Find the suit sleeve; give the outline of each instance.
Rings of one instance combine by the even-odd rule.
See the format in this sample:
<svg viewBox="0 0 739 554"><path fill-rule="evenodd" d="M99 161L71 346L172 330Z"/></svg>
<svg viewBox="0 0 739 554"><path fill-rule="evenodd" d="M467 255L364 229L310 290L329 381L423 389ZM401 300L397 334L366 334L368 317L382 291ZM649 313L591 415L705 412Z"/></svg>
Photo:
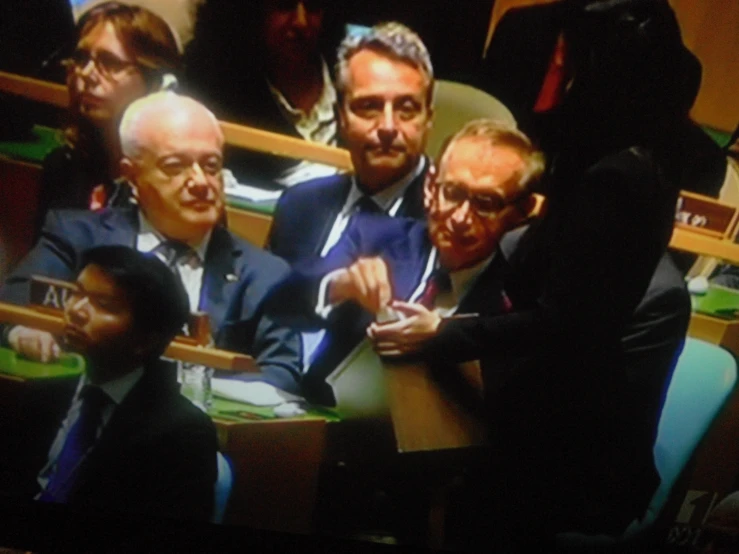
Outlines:
<svg viewBox="0 0 739 554"><path fill-rule="evenodd" d="M294 247L296 239L291 236L292 230L299 226L290 224L292 220L300 221L300 214L295 214L295 209L296 203L291 201L293 194L288 188L280 197L275 208L272 223L265 248L274 254L284 259L291 264L295 262L296 254Z"/></svg>
<svg viewBox="0 0 739 554"><path fill-rule="evenodd" d="M352 218L345 232L325 258L315 257L295 264L286 279L273 291L268 300L269 310L272 315L286 325L306 331L319 329L326 326L326 320L318 316L315 311L321 282L324 277L337 269L347 267L357 260L363 252L361 232L356 218Z"/></svg>

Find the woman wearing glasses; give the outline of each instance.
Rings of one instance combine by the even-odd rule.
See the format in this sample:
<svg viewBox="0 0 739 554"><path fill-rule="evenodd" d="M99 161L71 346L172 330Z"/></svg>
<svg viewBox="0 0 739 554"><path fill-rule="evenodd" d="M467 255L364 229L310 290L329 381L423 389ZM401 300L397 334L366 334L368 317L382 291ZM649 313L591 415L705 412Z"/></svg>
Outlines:
<svg viewBox="0 0 739 554"><path fill-rule="evenodd" d="M118 130L119 119L126 107L134 100L154 91L170 87L177 82L173 75L180 67L180 55L176 38L166 22L146 9L114 2L106 2L96 6L82 16L77 25L77 44L70 57L64 61L67 71L67 83L70 99L68 125L64 131L65 145L51 152L44 161L37 225L39 231L48 210L64 208L83 209L98 209L108 206L125 205L129 200L128 187L119 180L118 162L120 157Z"/></svg>
<svg viewBox="0 0 739 554"><path fill-rule="evenodd" d="M337 140L336 118L334 113L335 95L331 74L336 48L343 32L340 15L341 3L327 0L262 0L250 2L237 2L229 0L209 0L199 6L193 39L185 51L185 73L182 86L207 103L219 118L290 136L324 144L335 145ZM279 156L245 150L226 148L226 163L239 181L271 188L276 185L286 187L311 178L336 173L336 168Z"/></svg>

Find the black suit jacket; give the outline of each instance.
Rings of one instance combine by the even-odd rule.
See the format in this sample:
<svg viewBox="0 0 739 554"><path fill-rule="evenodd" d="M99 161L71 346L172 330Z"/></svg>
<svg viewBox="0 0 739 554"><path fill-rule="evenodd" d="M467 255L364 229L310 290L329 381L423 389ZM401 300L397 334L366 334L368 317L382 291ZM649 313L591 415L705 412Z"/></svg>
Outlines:
<svg viewBox="0 0 739 554"><path fill-rule="evenodd" d="M282 194L275 210L273 222L268 240L268 249L292 264L319 255L329 235L330 231L350 192L353 177L349 175L337 175L308 181L288 189ZM423 186L429 162L425 159L423 171L409 184L404 193L402 202L396 215L400 217L424 218L423 199Z"/></svg>
<svg viewBox="0 0 739 554"><path fill-rule="evenodd" d="M96 443L80 467L80 472L68 500L70 504L92 508L114 509L129 513L141 513L155 516L207 520L212 516L214 501L214 486L217 475L216 455L218 448L215 428L210 418L179 393L173 363L157 363L145 368L143 376L115 410Z"/></svg>
<svg viewBox="0 0 739 554"><path fill-rule="evenodd" d="M215 343L219 347L254 355L263 373L243 374L240 379L262 379L280 388L293 392L299 392L299 378L302 369L300 336L296 332L276 324L264 310L263 301L271 289L287 275L289 268L284 261L236 237L221 226L213 230L204 263L203 281L199 308L208 314ZM120 208L98 212L63 210L50 212L38 243L19 264L0 290L0 300L22 305L28 303L30 276L39 275L65 280L73 280L79 271L80 256L83 251L94 246L120 244L134 248L138 229L138 216L135 208Z"/></svg>
<svg viewBox="0 0 739 554"><path fill-rule="evenodd" d="M690 302L681 282L672 275L666 295L646 296L653 285L659 290L662 271L653 283L658 264L667 264L663 257L672 229L677 188L665 180L661 169L648 152L634 147L605 157L580 174L556 183L562 188L550 196L548 213L527 231L511 261L513 269L506 285L516 310L508 315L448 321L427 347L426 355L439 362L456 363L479 358L486 384L496 383L489 407L493 441L507 445L500 472L507 477L510 495L532 495L540 500L530 507L550 512L539 521L553 529L619 533L644 511L658 481L651 450L655 429L655 406L662 403L653 386L648 410L638 389L639 372L649 367L649 382L659 381L671 368L650 366L674 360L674 348L684 339Z"/></svg>
<svg viewBox="0 0 739 554"><path fill-rule="evenodd" d="M296 265L290 277L278 288L270 301L276 306L270 311L285 319L286 324L305 329L325 328L327 332L319 348L319 353L304 377L304 392L309 399L317 403L334 405L335 399L325 379L366 335L366 329L373 319L372 315L353 302L346 302L336 306L325 321L316 315L315 310L321 279L331 271L348 266L360 257L380 256L387 263L394 298L409 299L421 282L432 247L425 222L409 218L390 218L383 215L359 213L353 217L341 239L325 258L314 257ZM488 315L502 313L504 304L502 282L508 268L504 254L499 250L491 263L478 278L458 306L458 313L480 313Z"/></svg>

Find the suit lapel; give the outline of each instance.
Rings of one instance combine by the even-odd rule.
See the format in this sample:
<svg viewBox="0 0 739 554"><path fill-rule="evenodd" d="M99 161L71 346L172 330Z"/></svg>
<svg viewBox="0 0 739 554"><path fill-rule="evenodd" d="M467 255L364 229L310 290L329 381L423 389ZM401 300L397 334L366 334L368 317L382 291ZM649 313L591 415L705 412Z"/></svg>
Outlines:
<svg viewBox="0 0 739 554"><path fill-rule="evenodd" d="M457 312L461 314L468 313L477 313L483 315L494 315L502 313L508 310L506 296L503 287L506 275L509 270L509 265L502 252L498 251L490 264L479 276L472 287L460 302Z"/></svg>
<svg viewBox="0 0 739 554"><path fill-rule="evenodd" d="M337 182L335 186L326 187L324 191L325 195L317 198L314 206L323 213L320 218L320 222L316 227L318 231L314 242L315 246L312 255L318 256L325 245L337 217L345 203L351 188L352 177L348 175L341 177L341 181Z"/></svg>
<svg viewBox="0 0 739 554"><path fill-rule="evenodd" d="M168 389L177 387L174 365L168 362L157 362L150 367L146 367L142 376L120 405L116 407L110 420L104 428L97 444L84 463L84 471L76 488L81 490L89 483L93 483L110 471L104 466L117 458L119 454L131 441L132 437L139 436L151 425L151 405L164 400Z"/></svg>
<svg viewBox="0 0 739 554"><path fill-rule="evenodd" d="M102 212L100 221L103 232L96 235L96 244L117 245L121 245L135 248L139 226L137 210L133 208L127 209L113 209Z"/></svg>
<svg viewBox="0 0 739 554"><path fill-rule="evenodd" d="M420 283L428 261L428 257L432 247L428 235L426 225L420 223L409 230L408 235L387 247L387 258L389 262L395 297L408 300Z"/></svg>
<svg viewBox="0 0 739 554"><path fill-rule="evenodd" d="M206 312L209 316L212 333L214 337L223 323L230 301L239 282L239 269L235 261L241 258L242 250L223 227L216 227L213 231L204 262L203 279L200 296L199 309Z"/></svg>
<svg viewBox="0 0 739 554"><path fill-rule="evenodd" d="M423 205L423 187L430 163L428 158L424 157L421 171L411 182L407 187L403 195L403 200L398 211L397 216L411 217L417 219L425 219L425 211Z"/></svg>

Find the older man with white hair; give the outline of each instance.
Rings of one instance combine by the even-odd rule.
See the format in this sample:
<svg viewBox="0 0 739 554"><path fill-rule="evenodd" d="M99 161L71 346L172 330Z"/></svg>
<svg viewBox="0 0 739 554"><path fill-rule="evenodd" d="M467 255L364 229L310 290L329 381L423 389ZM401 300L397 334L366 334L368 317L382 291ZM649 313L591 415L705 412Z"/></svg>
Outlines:
<svg viewBox="0 0 739 554"><path fill-rule="evenodd" d="M124 114L120 128L122 149L121 172L129 181L138 206L91 212L62 210L49 213L40 241L8 278L0 291L0 300L20 304L28 302L30 277L35 274L70 281L79 270L79 253L90 247L115 244L128 245L146 253L152 251L166 259L185 286L192 310L208 313L215 344L219 347L254 355L262 372L239 377L245 380L261 380L287 392L298 392L301 367L300 339L298 334L273 322L263 310L263 298L289 271L284 261L237 238L221 225L224 206L222 167L223 134L213 114L194 99L162 91L133 102ZM30 358L47 361L57 358L60 352L56 339L48 333L20 326L5 331L3 339L15 350Z"/></svg>

